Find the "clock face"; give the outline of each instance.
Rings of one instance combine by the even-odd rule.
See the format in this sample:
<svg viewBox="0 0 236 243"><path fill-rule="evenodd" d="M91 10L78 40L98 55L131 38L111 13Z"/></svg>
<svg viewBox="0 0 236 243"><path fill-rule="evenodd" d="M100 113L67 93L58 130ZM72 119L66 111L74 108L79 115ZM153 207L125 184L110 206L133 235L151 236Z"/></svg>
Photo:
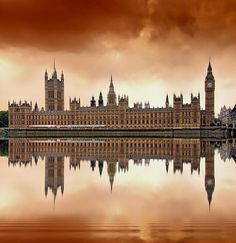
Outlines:
<svg viewBox="0 0 236 243"><path fill-rule="evenodd" d="M213 180L212 179L208 179L207 184L208 186L212 186L213 184Z"/></svg>
<svg viewBox="0 0 236 243"><path fill-rule="evenodd" d="M212 82L208 82L207 86L208 88L212 88L213 87L213 83Z"/></svg>

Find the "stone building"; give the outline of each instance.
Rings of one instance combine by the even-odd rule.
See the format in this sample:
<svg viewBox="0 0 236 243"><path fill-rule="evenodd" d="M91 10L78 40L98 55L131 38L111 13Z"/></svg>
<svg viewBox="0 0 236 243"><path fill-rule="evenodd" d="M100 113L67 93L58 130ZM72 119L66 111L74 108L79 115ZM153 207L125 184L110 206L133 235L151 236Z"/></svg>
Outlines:
<svg viewBox="0 0 236 243"><path fill-rule="evenodd" d="M231 125L232 123L233 127L236 127L236 104L230 113Z"/></svg>
<svg viewBox="0 0 236 243"><path fill-rule="evenodd" d="M226 125L227 126L231 124L231 119L230 112L231 114L231 110L230 106L229 108L226 108L225 104L221 109L219 115L218 114L218 118L222 123L222 125Z"/></svg>
<svg viewBox="0 0 236 243"><path fill-rule="evenodd" d="M51 80L45 72L45 109L39 109L37 103L33 107L32 103L24 102L17 103L14 101L8 104L9 118L9 128L59 127L63 126L69 128L73 127L94 126L100 126L115 129L119 128L128 129L150 129L173 128L199 128L202 126L210 126L214 121L215 116L214 111L215 80L212 71L211 63L209 62L205 83L205 109L201 109L200 104L200 93L196 96L191 95L191 103L186 105L183 101L183 95L177 96L173 94L173 106L170 105L168 96L167 94L165 107L161 108L152 108L149 103L145 103L144 106L140 103L135 103L133 107L129 107L129 97L125 95L116 97L112 76L110 82L109 91L107 97L107 103L105 106L101 91L96 105L95 97L92 97L90 106L81 106L80 99L74 98L69 100L69 111L64 110L64 74L61 75L61 80L57 79L57 73L55 65Z"/></svg>

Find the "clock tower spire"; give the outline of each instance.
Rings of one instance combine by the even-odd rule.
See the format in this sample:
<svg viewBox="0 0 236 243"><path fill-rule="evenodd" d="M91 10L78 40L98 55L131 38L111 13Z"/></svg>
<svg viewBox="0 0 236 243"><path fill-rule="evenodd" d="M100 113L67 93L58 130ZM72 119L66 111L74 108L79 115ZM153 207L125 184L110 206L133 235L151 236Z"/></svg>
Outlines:
<svg viewBox="0 0 236 243"><path fill-rule="evenodd" d="M212 70L211 61L209 57L209 63L207 73L205 80L205 103L206 119L205 124L206 122L206 126L209 126L212 122L213 124L215 116L214 107L214 103L215 83L215 79L213 75Z"/></svg>

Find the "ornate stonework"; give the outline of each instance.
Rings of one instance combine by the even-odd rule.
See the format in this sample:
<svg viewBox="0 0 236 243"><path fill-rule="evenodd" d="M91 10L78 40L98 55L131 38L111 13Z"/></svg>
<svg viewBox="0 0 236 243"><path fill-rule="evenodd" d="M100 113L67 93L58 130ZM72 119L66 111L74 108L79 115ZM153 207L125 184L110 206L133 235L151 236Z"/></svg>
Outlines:
<svg viewBox="0 0 236 243"><path fill-rule="evenodd" d="M143 108L143 103L135 103L133 107L129 107L129 100L128 96L118 96L118 101L115 92L112 77L111 80L109 90L107 97L107 106L104 105L102 93L100 92L97 104L93 96L90 106L84 107L80 105L80 99L70 99L69 103L70 111L64 111L64 75L61 76L61 80L57 80L57 73L55 68L51 79L48 79L47 71L45 74L45 109L39 109L36 103L33 109L32 103L24 102L18 103L14 102L8 104L9 118L9 128L27 128L47 126L53 126L58 127L63 126L67 127L84 126L102 126L107 128L142 129L180 128L199 128L203 126L208 126L214 122L214 103L215 81L212 72L211 64L209 63L207 75L205 81L205 110L201 110L200 103L200 93L196 96L191 95L191 104L183 104L183 95L177 96L173 94L173 106L171 106L168 95L166 98L166 106L161 108L151 108L149 103L145 103Z"/></svg>

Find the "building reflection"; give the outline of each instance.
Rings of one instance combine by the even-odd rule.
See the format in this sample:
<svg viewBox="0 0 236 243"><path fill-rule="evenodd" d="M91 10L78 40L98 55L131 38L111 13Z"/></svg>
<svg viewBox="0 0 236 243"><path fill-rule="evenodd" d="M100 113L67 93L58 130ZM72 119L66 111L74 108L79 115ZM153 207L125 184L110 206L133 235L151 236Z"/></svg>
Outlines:
<svg viewBox="0 0 236 243"><path fill-rule="evenodd" d="M220 144L219 148L219 152L220 154L221 160L226 161L227 159L231 159L232 158L235 162L236 164L236 141L234 140L226 140L225 142L226 143Z"/></svg>
<svg viewBox="0 0 236 243"><path fill-rule="evenodd" d="M215 186L215 176L214 159L215 143L207 140L193 139L107 139L101 140L97 139L91 140L41 140L17 139L9 139L9 165L16 166L28 166L33 164L37 164L39 158L45 159L45 196L49 195L47 190L51 190L55 200L59 189L63 195L64 189L64 161L65 157L69 157L69 169L80 169L81 161L90 161L90 166L92 171L98 170L101 177L104 174L103 169L106 164L111 190L113 189L116 173L124 172L125 173L129 171L129 161L133 160L135 165L140 166L148 166L151 159L162 160L165 164L166 172L169 173L171 163L173 162L173 173L183 173L184 168L184 164L190 164L192 174L195 170L200 175L200 162L201 158L205 158L205 188L210 207ZM231 150L226 150L232 152L235 148L234 144L231 144ZM221 150L224 151L224 145L222 145ZM227 156L236 156L231 154Z"/></svg>
<svg viewBox="0 0 236 243"><path fill-rule="evenodd" d="M46 156L45 163L45 195L47 198L48 190L49 189L51 189L52 192L54 197L54 203L56 198L58 188L61 188L61 192L63 195L64 189L64 158L63 156L51 155L50 156Z"/></svg>

